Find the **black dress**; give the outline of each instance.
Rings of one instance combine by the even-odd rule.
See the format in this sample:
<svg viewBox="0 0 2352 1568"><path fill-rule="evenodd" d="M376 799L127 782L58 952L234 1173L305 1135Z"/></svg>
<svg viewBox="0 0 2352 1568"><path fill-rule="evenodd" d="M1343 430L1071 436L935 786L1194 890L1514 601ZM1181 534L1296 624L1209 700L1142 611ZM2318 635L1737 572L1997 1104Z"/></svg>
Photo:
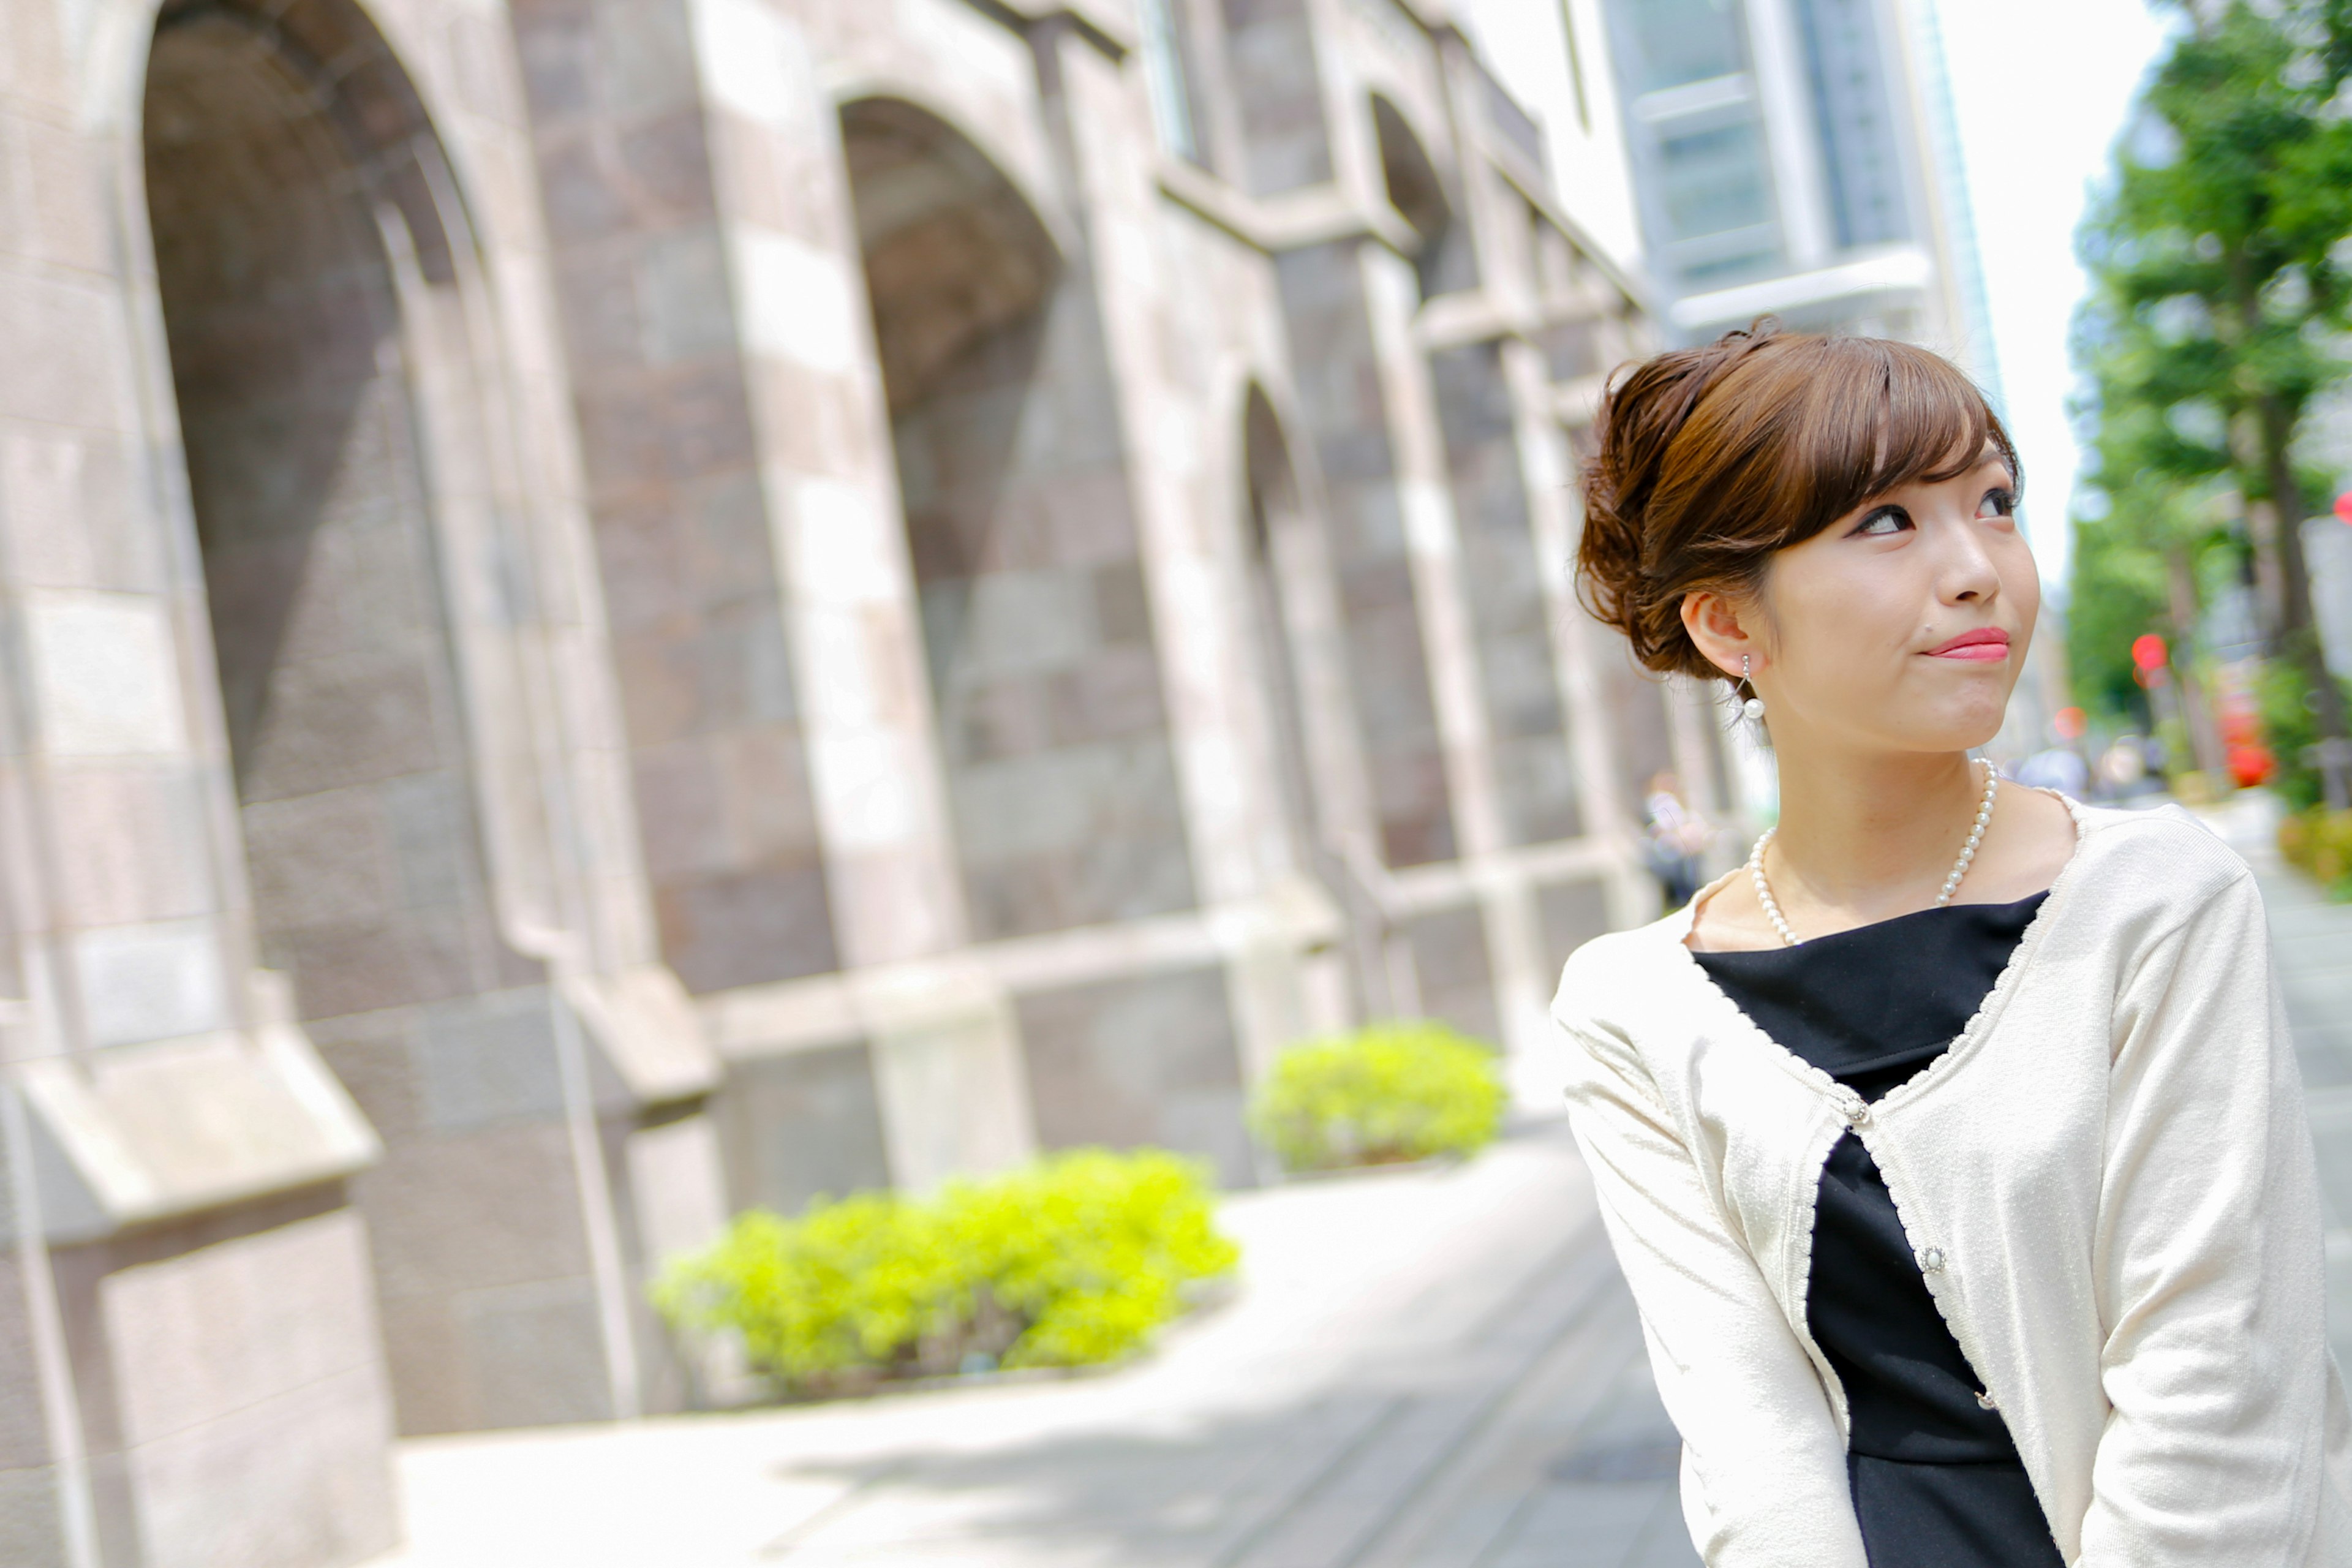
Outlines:
<svg viewBox="0 0 2352 1568"><path fill-rule="evenodd" d="M1808 1327L1845 1388L1851 1415L1848 1467L1853 1500L1872 1568L2061 1568L2062 1559L2002 1417L1978 1399L1982 1388L1929 1294L1883 1179L1864 1142L1850 1131L1832 1149L1822 1175L1808 1292ZM1771 951L1693 953L1718 986L1773 1040L1874 1102L1927 1066L1958 1037L1993 986L2046 894L2011 904L1946 906Z"/></svg>

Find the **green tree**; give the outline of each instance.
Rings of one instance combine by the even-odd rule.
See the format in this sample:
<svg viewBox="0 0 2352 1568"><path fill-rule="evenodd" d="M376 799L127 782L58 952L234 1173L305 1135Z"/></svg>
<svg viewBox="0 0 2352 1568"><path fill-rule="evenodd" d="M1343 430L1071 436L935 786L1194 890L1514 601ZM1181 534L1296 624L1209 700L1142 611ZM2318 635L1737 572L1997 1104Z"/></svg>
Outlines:
<svg viewBox="0 0 2352 1568"><path fill-rule="evenodd" d="M2185 25L2140 99L2138 121L2119 151L2116 185L2079 241L2097 289L2077 339L2098 395L2090 415L2102 474L2116 476L2109 493L2160 486L2189 492L2219 479L2243 497L2250 544L2261 561L2267 633L2274 654L2295 668L2308 691L2332 799L2352 804L2352 754L2341 695L2323 668L2299 531L2312 507L2295 462L2295 440L2313 399L2347 373L2336 347L2352 304L2352 123L2339 107L2352 72L2352 0L2158 0L2182 14Z"/></svg>

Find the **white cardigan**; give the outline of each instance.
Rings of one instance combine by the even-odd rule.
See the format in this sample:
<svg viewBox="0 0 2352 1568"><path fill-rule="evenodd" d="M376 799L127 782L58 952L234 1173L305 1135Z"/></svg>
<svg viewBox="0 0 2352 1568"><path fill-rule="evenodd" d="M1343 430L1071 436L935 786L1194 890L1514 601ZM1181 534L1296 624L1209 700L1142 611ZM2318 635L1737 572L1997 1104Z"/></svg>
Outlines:
<svg viewBox="0 0 2352 1568"><path fill-rule="evenodd" d="M1937 1305L2005 1417L2065 1561L2086 1568L2352 1565L2352 1418L2325 1332L2323 1237L2313 1149L2257 889L2243 862L2182 810L2126 813L2074 806L2078 847L1979 1012L1943 1058L1871 1106L1756 1028L1689 956L1690 911L1587 943L1568 962L1552 1013L1570 1038L1571 1118L1613 1247L1639 1304L1658 1389L1685 1441L1682 1488L1686 1522L1710 1568L1866 1568L1847 1482L1845 1395L1807 1328L1806 1301L1819 1176L1833 1143L1853 1127L1881 1169Z"/></svg>

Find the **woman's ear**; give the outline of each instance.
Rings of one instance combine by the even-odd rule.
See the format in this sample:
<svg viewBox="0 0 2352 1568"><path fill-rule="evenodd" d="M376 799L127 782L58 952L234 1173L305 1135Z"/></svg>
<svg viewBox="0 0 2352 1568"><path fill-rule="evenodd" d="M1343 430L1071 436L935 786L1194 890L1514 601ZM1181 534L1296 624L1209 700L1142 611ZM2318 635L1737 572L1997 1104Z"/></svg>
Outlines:
<svg viewBox="0 0 2352 1568"><path fill-rule="evenodd" d="M1759 669L1764 662L1764 649L1748 629L1738 608L1720 593L1700 590L1685 595L1679 609L1688 637L1703 656L1731 678L1742 675L1744 667Z"/></svg>

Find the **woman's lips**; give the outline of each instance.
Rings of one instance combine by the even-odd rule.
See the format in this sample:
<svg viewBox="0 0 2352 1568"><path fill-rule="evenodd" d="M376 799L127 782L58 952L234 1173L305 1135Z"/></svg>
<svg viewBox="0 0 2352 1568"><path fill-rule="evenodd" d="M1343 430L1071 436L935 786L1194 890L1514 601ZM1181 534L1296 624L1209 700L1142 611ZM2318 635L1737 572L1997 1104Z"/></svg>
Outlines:
<svg viewBox="0 0 2352 1568"><path fill-rule="evenodd" d="M1997 662L2008 658L2010 637L2006 632L1996 628L1983 628L1960 635L1927 651L1927 657L1980 662Z"/></svg>

